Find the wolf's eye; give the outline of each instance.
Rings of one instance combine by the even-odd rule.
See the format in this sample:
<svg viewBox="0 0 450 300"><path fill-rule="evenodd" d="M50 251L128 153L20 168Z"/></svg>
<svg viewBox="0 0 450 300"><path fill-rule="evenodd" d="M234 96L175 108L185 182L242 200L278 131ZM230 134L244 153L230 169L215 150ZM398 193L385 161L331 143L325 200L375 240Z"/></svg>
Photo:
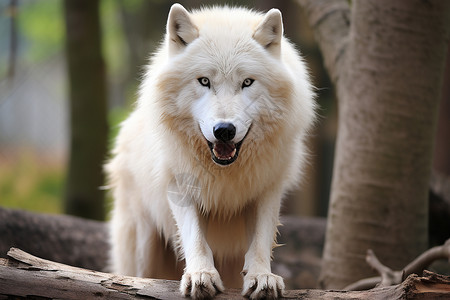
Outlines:
<svg viewBox="0 0 450 300"><path fill-rule="evenodd" d="M243 81L242 86L242 88L248 87L252 85L254 81L254 79L248 78L247 78Z"/></svg>
<svg viewBox="0 0 450 300"><path fill-rule="evenodd" d="M198 78L199 83L203 86L210 88L210 81L209 79L205 77L200 77L202 78Z"/></svg>

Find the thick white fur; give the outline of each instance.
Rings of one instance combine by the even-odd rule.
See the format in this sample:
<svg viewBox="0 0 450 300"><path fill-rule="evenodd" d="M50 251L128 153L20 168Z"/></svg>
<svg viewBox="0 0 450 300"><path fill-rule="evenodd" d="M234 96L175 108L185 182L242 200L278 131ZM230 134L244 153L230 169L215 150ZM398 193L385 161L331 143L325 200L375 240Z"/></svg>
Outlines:
<svg viewBox="0 0 450 300"><path fill-rule="evenodd" d="M164 43L152 58L142 84L136 109L123 124L113 152L114 156L106 167L115 201L111 224L111 259L113 272L129 275L175 279L182 277L180 289L183 295L195 298L208 298L223 290L222 280L229 286L243 285L243 294L251 298L276 298L283 292L284 286L282 278L271 273L270 262L276 234L281 200L286 191L298 184L305 156L304 139L314 119L313 92L304 64L293 46L284 38L280 12L275 9L263 14L239 8L215 7L188 13L180 4L175 4L170 11ZM212 127L220 121L232 122L236 127L235 143L245 138L236 161L228 166L221 166L213 162L207 140L214 142ZM212 84L210 88L201 85L198 80L206 76ZM255 79L251 86L242 88L242 82L247 78ZM240 270L244 276L241 282L239 274Z"/></svg>

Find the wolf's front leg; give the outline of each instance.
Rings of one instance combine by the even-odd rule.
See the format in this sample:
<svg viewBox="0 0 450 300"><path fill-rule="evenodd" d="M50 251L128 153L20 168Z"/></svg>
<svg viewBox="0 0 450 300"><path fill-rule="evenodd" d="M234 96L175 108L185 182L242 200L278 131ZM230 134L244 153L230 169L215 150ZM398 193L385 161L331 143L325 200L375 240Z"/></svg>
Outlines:
<svg viewBox="0 0 450 300"><path fill-rule="evenodd" d="M275 299L282 296L284 289L284 283L282 278L272 273L270 263L272 250L275 240L277 229L281 197L281 193L271 193L256 203L256 217L250 246L245 256L245 262L243 272L244 278L243 295L251 299Z"/></svg>
<svg viewBox="0 0 450 300"><path fill-rule="evenodd" d="M213 254L205 238L201 225L199 214L196 205L184 203L175 203L170 201L170 206L177 224L180 241L186 264L185 270L181 280L180 289L181 293L186 297L190 296L195 299L206 299L214 297L218 292L222 292L224 289L220 276L214 265Z"/></svg>

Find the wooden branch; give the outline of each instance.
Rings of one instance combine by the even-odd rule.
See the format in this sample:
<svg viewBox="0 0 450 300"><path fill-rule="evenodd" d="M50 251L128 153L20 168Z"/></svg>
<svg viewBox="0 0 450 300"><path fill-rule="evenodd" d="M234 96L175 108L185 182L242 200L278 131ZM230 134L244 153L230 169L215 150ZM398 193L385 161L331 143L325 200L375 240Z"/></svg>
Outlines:
<svg viewBox="0 0 450 300"><path fill-rule="evenodd" d="M375 286L388 286L401 283L404 279L404 272L400 271L394 271L380 262L374 253L371 249L368 249L366 257L366 262L381 275L381 277L377 277L374 281L376 284L368 288L372 288Z"/></svg>
<svg viewBox="0 0 450 300"><path fill-rule="evenodd" d="M138 298L161 299L182 299L178 291L179 282L177 281L137 278L98 272L69 266L38 258L16 248L11 248L8 254L9 259L0 259L0 298L7 297L19 297L44 299L48 298L79 299L134 299ZM450 297L450 277L427 272L424 277L412 275L400 285L373 289L368 291L332 291L310 290L294 290L286 291L285 299L412 299L422 297ZM243 299L238 289L230 289L219 295L215 299Z"/></svg>
<svg viewBox="0 0 450 300"><path fill-rule="evenodd" d="M93 298L114 299L130 299L141 296L152 296L158 299L169 299L163 295L174 295L178 289L178 283L173 281L133 278L134 277L121 276L93 271L69 266L38 258L30 255L16 248L12 248L8 253L9 259L0 261L0 296L13 296L26 297L31 295L40 297L70 299L89 299Z"/></svg>
<svg viewBox="0 0 450 300"><path fill-rule="evenodd" d="M412 274L420 274L432 263L437 260L444 259L450 260L450 238L441 246L437 246L429 249L415 259L400 271L394 271L381 263L371 249L368 250L366 258L367 263L382 276L373 277L360 280L344 288L344 290L363 290L372 288L376 286L383 287L401 283L407 277Z"/></svg>
<svg viewBox="0 0 450 300"><path fill-rule="evenodd" d="M350 27L350 14L349 1L345 0L336 0L332 1L324 0L298 0L301 6L305 9L311 26L314 30L314 33L324 58L325 65L334 84L336 84L339 76L342 73L343 63L345 56L344 54L346 50Z"/></svg>
<svg viewBox="0 0 450 300"><path fill-rule="evenodd" d="M441 246L437 246L429 249L422 254L409 264L403 269L402 273L404 273L403 279L410 275L414 273L419 274L432 263L437 260L444 259L450 261L450 238Z"/></svg>

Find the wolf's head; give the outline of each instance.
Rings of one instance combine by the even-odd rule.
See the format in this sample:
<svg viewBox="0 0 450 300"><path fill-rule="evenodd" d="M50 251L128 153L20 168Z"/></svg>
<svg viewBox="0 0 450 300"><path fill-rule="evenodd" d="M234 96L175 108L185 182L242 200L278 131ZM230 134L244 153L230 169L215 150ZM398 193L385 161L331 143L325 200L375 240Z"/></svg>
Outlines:
<svg viewBox="0 0 450 300"><path fill-rule="evenodd" d="M237 159L240 152L246 145L263 141L269 135L276 135L292 107L292 99L300 95L296 95L294 73L285 65L290 62L282 61L283 43L289 43L283 40L283 29L281 13L276 9L269 10L265 15L241 8L213 8L196 11L190 13L179 4L174 4L169 13L165 44L152 63L161 66L153 77L160 92L163 118L171 120L171 128L185 134L186 139L201 139L203 147L209 147L212 159L218 165L229 165Z"/></svg>

